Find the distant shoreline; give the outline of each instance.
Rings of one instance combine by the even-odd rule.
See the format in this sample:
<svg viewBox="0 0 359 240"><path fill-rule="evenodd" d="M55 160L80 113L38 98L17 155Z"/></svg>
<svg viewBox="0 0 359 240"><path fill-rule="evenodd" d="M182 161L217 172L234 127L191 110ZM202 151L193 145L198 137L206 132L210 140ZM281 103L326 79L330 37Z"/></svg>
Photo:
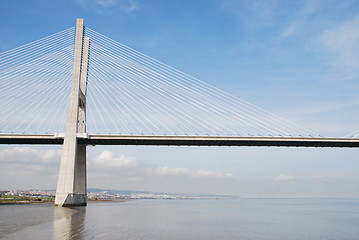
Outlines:
<svg viewBox="0 0 359 240"><path fill-rule="evenodd" d="M9 200L7 201L0 201L0 205L14 205L31 204L47 204L54 203L54 200L40 200L42 201L34 200Z"/></svg>
<svg viewBox="0 0 359 240"><path fill-rule="evenodd" d="M15 205L32 204L54 204L54 200L16 200L10 199L8 200L4 200L0 201L0 205ZM87 202L125 202L130 201L135 199L88 199Z"/></svg>

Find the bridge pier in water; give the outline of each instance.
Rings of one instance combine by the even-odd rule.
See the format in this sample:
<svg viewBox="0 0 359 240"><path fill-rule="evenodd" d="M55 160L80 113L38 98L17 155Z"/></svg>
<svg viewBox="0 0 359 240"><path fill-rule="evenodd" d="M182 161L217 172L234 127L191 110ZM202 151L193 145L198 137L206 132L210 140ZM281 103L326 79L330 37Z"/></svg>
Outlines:
<svg viewBox="0 0 359 240"><path fill-rule="evenodd" d="M90 42L89 38L84 36L84 19L77 19L76 26L76 30L73 67L71 92L65 133L62 153L58 180L55 201L55 205L64 207L79 206L86 206L87 204L86 150L86 144L78 144L77 139L78 135L86 134L86 101L87 79L88 61Z"/></svg>

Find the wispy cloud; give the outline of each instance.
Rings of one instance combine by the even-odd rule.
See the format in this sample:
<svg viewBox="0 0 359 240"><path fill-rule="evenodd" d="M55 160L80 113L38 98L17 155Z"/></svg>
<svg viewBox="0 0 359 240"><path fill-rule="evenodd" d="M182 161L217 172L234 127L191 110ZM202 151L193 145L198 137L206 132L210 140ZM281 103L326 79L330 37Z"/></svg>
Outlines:
<svg viewBox="0 0 359 240"><path fill-rule="evenodd" d="M202 170L198 170L200 171L195 172L195 177L202 177L219 178L234 178L234 175L227 173L221 173L209 171Z"/></svg>
<svg viewBox="0 0 359 240"><path fill-rule="evenodd" d="M115 6L115 0L95 0L95 3L105 8L108 8L113 6L114 4Z"/></svg>
<svg viewBox="0 0 359 240"><path fill-rule="evenodd" d="M51 150L42 151L37 149L26 147L17 147L13 148L0 150L0 162L3 163L7 162L14 163L22 163L26 164L27 163L31 164L36 163L41 163L56 162L60 159L61 155L61 151L59 150L49 149Z"/></svg>
<svg viewBox="0 0 359 240"><path fill-rule="evenodd" d="M26 147L17 147L13 148L4 149L0 151L0 175L13 176L33 175L54 174L58 171L58 167L60 162L61 154L61 150L49 149L51 150L44 150L44 151L32 148Z"/></svg>
<svg viewBox="0 0 359 240"><path fill-rule="evenodd" d="M253 26L265 24L266 25L270 23L274 20L274 11L277 6L277 1L257 0L259 1L245 0L241 1L233 0L222 0L221 5L222 9L236 15L240 18L242 22L247 23L245 24Z"/></svg>
<svg viewBox="0 0 359 240"><path fill-rule="evenodd" d="M131 168L139 166L139 164L136 158L122 155L117 156L112 152L108 151L104 151L90 162L94 164L94 165L106 168Z"/></svg>
<svg viewBox="0 0 359 240"><path fill-rule="evenodd" d="M138 9L138 4L136 0L77 0L77 1L83 8L87 10L91 10L101 14L116 11L125 12L129 13L134 11Z"/></svg>
<svg viewBox="0 0 359 240"><path fill-rule="evenodd" d="M194 178L231 178L235 177L231 174L227 173L221 173L210 171L203 170L193 171L190 170L185 168L176 168L162 167L158 167L154 169L153 170L154 175L159 176L182 176Z"/></svg>
<svg viewBox="0 0 359 240"><path fill-rule="evenodd" d="M192 170L185 168L175 167L161 166L157 166L146 164L140 163L136 158L123 155L116 155L112 152L108 151L104 151L89 162L90 166L95 166L98 170L99 168L106 169L111 169L115 172L121 171L125 175L132 176L139 175L137 176L158 177L173 177L196 178L233 178L234 176L228 173L222 173L205 170Z"/></svg>
<svg viewBox="0 0 359 240"><path fill-rule="evenodd" d="M311 16L319 10L320 8L317 1L316 1L309 0L305 1L302 8L300 9L295 13L294 12L295 17L294 20L287 25L285 27L280 33L281 38L282 37L289 37L295 35L308 25L308 22Z"/></svg>
<svg viewBox="0 0 359 240"><path fill-rule="evenodd" d="M274 180L279 181L289 181L297 179L293 176L280 174L278 176L274 178Z"/></svg>
<svg viewBox="0 0 359 240"><path fill-rule="evenodd" d="M296 115L300 116L317 114L328 113L335 113L342 110L347 109L351 109L356 108L359 104L359 98L354 98L356 99L344 99L340 101L338 100L334 102L322 101L315 102L305 106L305 108L294 108L287 111L290 115Z"/></svg>
<svg viewBox="0 0 359 240"><path fill-rule="evenodd" d="M356 17L345 22L340 25L322 32L318 39L318 45L321 46L321 50L325 53L329 60L332 65L342 72L348 73L352 78L359 76L358 63L359 65L359 16Z"/></svg>
<svg viewBox="0 0 359 240"><path fill-rule="evenodd" d="M126 8L127 11L130 12L134 11L138 9L138 5L137 2L136 2L133 0L131 1L130 1Z"/></svg>
<svg viewBox="0 0 359 240"><path fill-rule="evenodd" d="M191 173L189 169L181 168L171 168L163 166L162 167L158 167L153 169L153 174L157 176L189 176Z"/></svg>

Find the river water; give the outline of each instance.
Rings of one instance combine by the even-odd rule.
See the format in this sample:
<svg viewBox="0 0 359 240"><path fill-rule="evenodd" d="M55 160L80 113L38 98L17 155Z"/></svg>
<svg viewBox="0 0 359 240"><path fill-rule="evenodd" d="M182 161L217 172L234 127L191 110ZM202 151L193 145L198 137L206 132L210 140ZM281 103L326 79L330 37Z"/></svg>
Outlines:
<svg viewBox="0 0 359 240"><path fill-rule="evenodd" d="M308 240L329 239L359 239L359 199L238 199L234 200L136 200L124 202L90 202L87 207L73 208L60 208L49 204L29 205L0 205L0 239L127 239L131 240L146 239L164 239L168 240L187 239L200 239L281 240L304 239Z"/></svg>

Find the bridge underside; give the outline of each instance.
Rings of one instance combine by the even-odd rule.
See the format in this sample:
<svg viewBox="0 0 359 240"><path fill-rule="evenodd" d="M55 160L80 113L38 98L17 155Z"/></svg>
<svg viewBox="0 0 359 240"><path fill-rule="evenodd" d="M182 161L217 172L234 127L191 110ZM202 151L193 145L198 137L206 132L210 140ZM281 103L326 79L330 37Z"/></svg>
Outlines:
<svg viewBox="0 0 359 240"><path fill-rule="evenodd" d="M91 145L132 145L175 146L240 146L293 147L315 147L338 148L359 148L359 138L316 138L284 137L225 137L203 136L134 136L112 135L89 135L85 137L78 137L76 141L80 144ZM42 145L46 145L63 144L63 138L56 135L4 135L0 135L0 144L19 144Z"/></svg>

